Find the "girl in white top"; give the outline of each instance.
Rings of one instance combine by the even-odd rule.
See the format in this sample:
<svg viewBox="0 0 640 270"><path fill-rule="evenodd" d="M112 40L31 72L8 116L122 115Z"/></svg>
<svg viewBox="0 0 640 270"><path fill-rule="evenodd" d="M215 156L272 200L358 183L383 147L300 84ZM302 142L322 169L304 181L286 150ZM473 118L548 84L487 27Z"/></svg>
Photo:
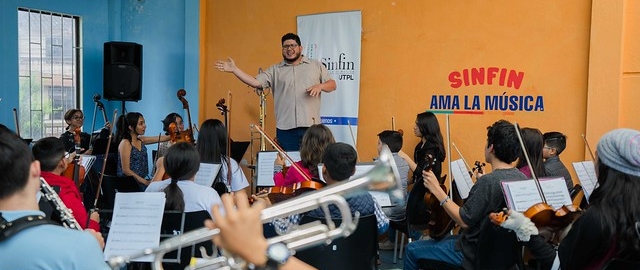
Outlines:
<svg viewBox="0 0 640 270"><path fill-rule="evenodd" d="M194 182L195 176L199 169L200 161L199 156L196 150L191 144L184 142L179 142L169 148L164 158L164 167L167 173L172 178L162 181L152 182L144 192L158 192L163 191L166 195L166 210L175 210L187 212L193 212L205 210L211 214L211 209L213 205L221 205L221 200L218 194L213 188L199 185Z"/></svg>
<svg viewBox="0 0 640 270"><path fill-rule="evenodd" d="M249 184L246 177L236 161L227 157L226 152L228 141L226 128L220 120L216 119L208 119L202 123L199 133L196 146L202 162L207 163L218 163L222 164L220 172L216 178L215 183L224 183L231 192L248 191ZM228 180L229 170L229 166L231 170L231 181Z"/></svg>

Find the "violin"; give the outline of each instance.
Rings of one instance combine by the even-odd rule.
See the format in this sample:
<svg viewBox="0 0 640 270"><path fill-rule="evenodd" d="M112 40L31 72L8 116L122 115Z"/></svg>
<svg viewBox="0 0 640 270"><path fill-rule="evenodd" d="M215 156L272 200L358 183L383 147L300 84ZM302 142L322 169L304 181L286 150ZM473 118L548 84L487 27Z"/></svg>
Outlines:
<svg viewBox="0 0 640 270"><path fill-rule="evenodd" d="M80 136L81 132L80 127L76 127L73 131L74 135L75 149L75 154L76 154L72 163L68 165L66 170L64 171L62 175L73 180L78 188L84 181L86 170L80 163L80 150L81 138Z"/></svg>
<svg viewBox="0 0 640 270"><path fill-rule="evenodd" d="M455 225L455 223L445 210L440 204L440 201L432 193L427 190L424 195L424 201L428 206L429 218L428 225L431 238L439 240L445 237ZM423 168L424 171L430 171L435 163L435 158L429 153L425 158L426 162ZM446 194L447 192L447 188L444 184L444 179L446 176L440 181L440 186Z"/></svg>
<svg viewBox="0 0 640 270"><path fill-rule="evenodd" d="M260 198L261 197L268 197L272 203L277 203L297 196L305 192L310 191L317 190L324 187L324 184L319 182L313 181L305 181L286 186L276 186L264 189L259 192L256 196ZM249 201L253 202L252 200Z"/></svg>
<svg viewBox="0 0 640 270"><path fill-rule="evenodd" d="M168 130L170 138L171 143L182 142L187 142L191 143L194 141L193 138L189 132L183 131L179 131L179 130L175 122L173 122L169 124Z"/></svg>
<svg viewBox="0 0 640 270"><path fill-rule="evenodd" d="M186 133L183 135L179 135L179 136L182 140L193 144L195 142L194 141L191 118L190 113L188 101L184 98L187 95L186 90L182 89L177 90L177 95L178 99L182 102L183 108L187 113L188 125L188 129L178 133Z"/></svg>
<svg viewBox="0 0 640 270"><path fill-rule="evenodd" d="M483 167L487 165L483 162L477 161L475 161L474 166L472 170L472 173L474 173L476 172L480 174L484 174L484 170Z"/></svg>

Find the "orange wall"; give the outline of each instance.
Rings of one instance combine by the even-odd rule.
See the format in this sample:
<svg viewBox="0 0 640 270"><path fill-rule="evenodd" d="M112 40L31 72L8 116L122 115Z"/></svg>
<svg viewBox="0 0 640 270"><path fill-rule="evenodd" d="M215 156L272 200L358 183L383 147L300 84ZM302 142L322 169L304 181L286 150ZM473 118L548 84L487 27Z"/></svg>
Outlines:
<svg viewBox="0 0 640 270"><path fill-rule="evenodd" d="M592 9L590 1L491 1L479 0L457 1L371 1L359 0L343 1L335 0L292 2L273 0L201 0L202 23L200 119L221 117L214 104L231 90L233 97L231 106L232 130L231 135L234 140L250 140L249 123L257 123L259 112L259 98L231 74L219 72L213 68L215 60L233 57L239 67L252 74L281 60L280 37L286 32L296 32L296 15L356 10L362 10L362 57L358 144L359 159L366 161L375 156L376 133L391 128L391 116L396 118L396 127L405 130L405 142L404 151L411 154L418 140L412 131L416 113L429 109L432 95L520 96L542 96L544 100L544 111L487 111L480 115L451 115L450 137L468 161L482 160L487 126L501 118L545 131L561 131L569 136L568 147L561 156L567 166L573 161L584 160L585 151L581 136L586 131L588 75L594 72L589 68ZM495 84L452 88L448 79L450 72L479 67L498 67L525 73L519 90ZM266 131L275 134L271 95L268 99ZM630 79L621 84L631 89L640 82L636 79ZM637 106L628 106L620 110L626 112L638 112ZM453 159L460 158L453 148L450 154ZM445 129L445 117L440 115L441 125Z"/></svg>

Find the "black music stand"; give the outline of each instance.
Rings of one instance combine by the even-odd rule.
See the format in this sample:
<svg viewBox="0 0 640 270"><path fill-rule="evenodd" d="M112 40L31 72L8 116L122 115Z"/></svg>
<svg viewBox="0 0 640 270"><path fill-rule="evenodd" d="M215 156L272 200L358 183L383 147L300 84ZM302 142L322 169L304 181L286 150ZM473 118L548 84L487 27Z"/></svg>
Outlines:
<svg viewBox="0 0 640 270"><path fill-rule="evenodd" d="M235 142L231 139L231 147L230 152L231 150L230 156L236 161L240 164L242 159L250 144L250 142L248 141L241 141Z"/></svg>

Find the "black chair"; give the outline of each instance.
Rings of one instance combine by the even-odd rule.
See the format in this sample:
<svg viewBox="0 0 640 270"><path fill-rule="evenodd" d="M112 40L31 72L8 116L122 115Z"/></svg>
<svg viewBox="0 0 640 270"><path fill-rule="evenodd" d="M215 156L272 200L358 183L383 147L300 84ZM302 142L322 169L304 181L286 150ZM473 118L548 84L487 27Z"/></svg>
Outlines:
<svg viewBox="0 0 640 270"><path fill-rule="evenodd" d="M620 259L612 259L601 269L604 270L629 270L636 269L634 270L640 269L640 261L632 261Z"/></svg>
<svg viewBox="0 0 640 270"><path fill-rule="evenodd" d="M522 243L518 241L515 233L490 222L486 222L482 228L478 240L478 244L476 248L476 256L474 264L474 269L481 270L495 270L518 269L525 270L522 254ZM459 270L463 269L462 267L435 260L419 260L418 264L424 269L453 270Z"/></svg>
<svg viewBox="0 0 640 270"><path fill-rule="evenodd" d="M184 212L167 210L164 214L161 229L160 241L178 235L197 229L202 228L206 219L211 219L210 213L204 210L195 212ZM204 247L207 251L207 255L211 255L213 251L213 243L207 240L200 243L167 253L163 258L163 268L168 270L171 269L177 269L181 270L188 266L192 257L203 257L200 251L200 247Z"/></svg>
<svg viewBox="0 0 640 270"><path fill-rule="evenodd" d="M356 230L349 237L335 239L328 245L322 245L298 251L294 256L320 270L326 269L339 270L343 269L347 270L356 269L375 269L375 260L377 252L377 223L375 215L360 217ZM325 223L324 217L321 219L304 216L300 224L302 224L319 220ZM337 226L343 221L340 219L332 219Z"/></svg>

